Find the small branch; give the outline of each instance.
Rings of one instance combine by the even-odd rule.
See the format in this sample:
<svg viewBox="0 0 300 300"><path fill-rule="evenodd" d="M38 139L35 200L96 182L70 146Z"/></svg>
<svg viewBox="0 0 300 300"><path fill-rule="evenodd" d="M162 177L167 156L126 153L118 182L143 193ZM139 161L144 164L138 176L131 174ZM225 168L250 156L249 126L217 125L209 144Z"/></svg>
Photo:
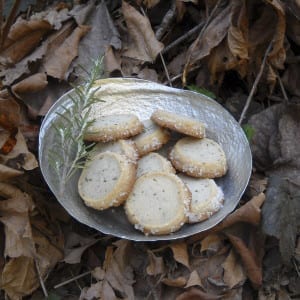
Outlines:
<svg viewBox="0 0 300 300"><path fill-rule="evenodd" d="M39 266L37 259L35 259L35 265L39 280L43 291L44 295L47 299L48 296L48 293L43 280L41 274Z"/></svg>
<svg viewBox="0 0 300 300"><path fill-rule="evenodd" d="M283 96L285 101L283 102L287 103L289 102L289 98L288 97L285 89L279 74L277 70L276 72L276 76L278 80Z"/></svg>
<svg viewBox="0 0 300 300"><path fill-rule="evenodd" d="M239 120L239 124L241 124L249 107L258 84L262 76L266 62L268 55L272 48L273 42L274 41L271 41L265 53L260 69L258 74L257 75L247 100L242 112Z"/></svg>
<svg viewBox="0 0 300 300"><path fill-rule="evenodd" d="M54 286L54 289L56 289L60 287L70 283L77 280L78 279L88 275L91 274L91 271L87 271L72 278L58 284Z"/></svg>
<svg viewBox="0 0 300 300"><path fill-rule="evenodd" d="M19 6L21 2L21 0L15 0L13 6L7 19L4 25L1 38L0 44L0 48L1 50L3 46L6 38L7 38L8 33L15 19Z"/></svg>
<svg viewBox="0 0 300 300"><path fill-rule="evenodd" d="M184 86L186 85L186 81L187 73L189 72L190 66L191 54L198 43L196 41L202 40L201 39L205 31L215 14L215 13L219 6L221 2L221 0L218 0L211 13L207 19L205 23L196 40L195 40L191 49L189 52L190 53L187 59L183 72L182 81Z"/></svg>
<svg viewBox="0 0 300 300"><path fill-rule="evenodd" d="M176 15L176 1L172 1L172 3L171 7L167 12L164 17L160 25L155 34L157 39L160 40L162 40L161 39L167 30L170 25L173 21Z"/></svg>
<svg viewBox="0 0 300 300"><path fill-rule="evenodd" d="M196 33L204 26L204 22L202 22L191 29L183 35L171 43L163 49L162 54L164 54L168 52L172 49L180 44L192 36Z"/></svg>
<svg viewBox="0 0 300 300"><path fill-rule="evenodd" d="M166 76L168 80L169 85L172 87L172 82L170 78L168 70L163 57L162 53L160 52L161 61L162 61Z"/></svg>
<svg viewBox="0 0 300 300"><path fill-rule="evenodd" d="M183 73L181 73L171 78L170 81L173 82L182 77ZM198 65L190 69L190 72L192 72L196 70L202 66L200 65ZM168 81L166 81L163 83L164 85L168 84Z"/></svg>

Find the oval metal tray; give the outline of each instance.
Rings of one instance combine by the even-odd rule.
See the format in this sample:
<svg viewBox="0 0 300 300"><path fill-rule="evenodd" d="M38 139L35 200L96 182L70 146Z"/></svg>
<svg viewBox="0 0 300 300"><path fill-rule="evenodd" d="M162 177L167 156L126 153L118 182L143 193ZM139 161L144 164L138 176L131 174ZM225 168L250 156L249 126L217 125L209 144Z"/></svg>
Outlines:
<svg viewBox="0 0 300 300"><path fill-rule="evenodd" d="M203 95L189 91L172 88L156 83L135 79L113 78L98 80L96 86L101 86L98 95L104 102L95 103L92 112L92 117L111 114L128 113L134 113L142 120L147 120L156 109L163 109L201 120L207 125L207 136L218 142L226 153L229 168L227 174L215 182L222 187L225 197L224 206L220 211L207 220L200 223L184 225L180 230L172 234L159 236L146 236L135 228L128 222L122 207L109 209L104 211L97 211L85 206L77 191L77 182L81 171L79 169L68 183L63 195L59 195L59 189L57 179L48 161L49 150L52 146L56 136L53 126L61 117L56 113L63 113L62 105L67 106L72 104L68 95L73 94L72 90L61 97L50 109L41 126L39 140L39 156L41 171L48 185L61 204L69 214L79 221L103 233L130 240L141 241L173 240L193 235L206 230L214 226L224 219L237 205L248 183L252 168L252 158L250 148L246 137L242 129L230 113L215 101Z"/></svg>

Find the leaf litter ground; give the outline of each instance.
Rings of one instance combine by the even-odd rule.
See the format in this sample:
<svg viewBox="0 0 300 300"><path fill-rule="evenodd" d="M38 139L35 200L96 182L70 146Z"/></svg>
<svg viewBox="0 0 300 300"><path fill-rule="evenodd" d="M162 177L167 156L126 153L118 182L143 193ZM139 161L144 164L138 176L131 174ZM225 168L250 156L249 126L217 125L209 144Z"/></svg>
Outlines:
<svg viewBox="0 0 300 300"><path fill-rule="evenodd" d="M0 54L1 58L0 71L1 80L0 103L0 181L1 298L5 295L11 299L79 299L298 299L300 295L299 285L300 241L299 236L300 154L298 145L300 128L299 93L299 25L300 7L298 1L196 1L138 1L101 1L53 3L49 6L41 4L19 9L17 0L1 24ZM105 76L130 76L154 81L181 88L187 88L213 97L241 121L251 145L254 162L253 174L245 194L236 210L211 230L177 242L135 243L104 235L80 224L70 217L58 203L44 183L36 161L38 133L42 118L59 96L70 89L70 83L79 83L83 74L79 64L89 69L92 61L103 54Z"/></svg>

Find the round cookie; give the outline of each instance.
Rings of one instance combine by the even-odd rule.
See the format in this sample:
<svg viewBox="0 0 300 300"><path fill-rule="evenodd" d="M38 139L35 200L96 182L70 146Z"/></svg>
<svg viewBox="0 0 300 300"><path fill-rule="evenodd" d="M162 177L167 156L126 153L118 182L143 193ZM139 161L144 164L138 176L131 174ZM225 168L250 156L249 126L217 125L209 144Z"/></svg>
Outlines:
<svg viewBox="0 0 300 300"><path fill-rule="evenodd" d="M193 178L182 174L177 175L188 187L192 194L192 200L190 206L190 210L188 214L189 223L200 222L205 220L212 216L215 213L220 210L223 205L224 195L220 187L219 188L213 179L209 179Z"/></svg>
<svg viewBox="0 0 300 300"><path fill-rule="evenodd" d="M143 122L144 128L143 132L138 135L133 139L135 143L138 150L139 156L143 156L152 151L158 150L159 149L170 140L170 134L168 130L159 126L150 120L147 120Z"/></svg>
<svg viewBox="0 0 300 300"><path fill-rule="evenodd" d="M152 152L143 157L138 161L137 170L137 175L135 176L139 177L147 173L156 171L160 171L167 172L175 174L176 172L171 163L165 158L159 154L157 153Z"/></svg>
<svg viewBox="0 0 300 300"><path fill-rule="evenodd" d="M219 144L212 140L207 138L199 139L188 137L186 137L179 140L175 145L171 151L169 157L173 165L176 169L193 177L206 178L214 178L223 176L227 171L227 165L225 153Z"/></svg>
<svg viewBox="0 0 300 300"><path fill-rule="evenodd" d="M105 152L97 155L90 161L89 160L82 172L78 182L78 190L79 194L84 201L86 205L99 210L103 210L113 206L119 206L125 201L133 186L136 178L136 168L135 164L131 162L123 155L111 152Z"/></svg>
<svg viewBox="0 0 300 300"><path fill-rule="evenodd" d="M120 139L122 140L113 141L105 143L101 142L100 142L95 145L90 153L89 157L91 158L100 153L109 151L112 152L118 153L124 155L129 159L134 162L136 162L139 156L134 142L131 140L124 140Z"/></svg>
<svg viewBox="0 0 300 300"><path fill-rule="evenodd" d="M178 115L174 113L162 110L157 110L152 114L151 118L154 122L163 127L169 128L170 129L187 135L199 138L201 138L205 137L205 124L195 119L180 115Z"/></svg>
<svg viewBox="0 0 300 300"><path fill-rule="evenodd" d="M141 133L143 129L143 125L140 121L135 115L131 114L120 114L118 115L112 115L102 116L97 119L93 122L91 126L89 126L84 136L84 140L88 141L99 142L105 142L128 138Z"/></svg>
<svg viewBox="0 0 300 300"><path fill-rule="evenodd" d="M167 234L177 231L187 220L187 212L188 212L191 199L191 194L183 182L176 175L163 172L153 172L144 175L137 179L132 191L129 196L124 205L126 214L129 220L135 227L137 229L147 234L154 234L158 235Z"/></svg>

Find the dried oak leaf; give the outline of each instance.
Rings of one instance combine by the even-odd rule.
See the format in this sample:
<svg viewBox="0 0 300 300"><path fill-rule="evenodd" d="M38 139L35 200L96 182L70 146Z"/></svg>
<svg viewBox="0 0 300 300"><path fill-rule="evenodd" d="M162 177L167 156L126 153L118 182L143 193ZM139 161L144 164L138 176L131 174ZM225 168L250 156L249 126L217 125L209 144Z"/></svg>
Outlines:
<svg viewBox="0 0 300 300"><path fill-rule="evenodd" d="M24 173L21 171L19 171L12 168L6 166L2 164L0 164L0 181L6 181L15 177L22 175Z"/></svg>
<svg viewBox="0 0 300 300"><path fill-rule="evenodd" d="M186 286L187 281L185 277L181 276L174 278L166 277L161 280L162 283L168 286L177 287L182 287Z"/></svg>
<svg viewBox="0 0 300 300"><path fill-rule="evenodd" d="M266 196L266 201L262 210L262 226L265 233L269 235L274 236L279 239L280 250L283 262L288 265L291 263L291 258L294 253L297 233L299 232L300 226L300 185L293 182L292 179L283 178L278 176L271 176L270 178Z"/></svg>
<svg viewBox="0 0 300 300"><path fill-rule="evenodd" d="M45 73L37 73L35 74L30 76L26 78L12 86L12 91L20 97L23 97L20 95L24 94L36 92L41 90L45 88L48 84L47 77Z"/></svg>
<svg viewBox="0 0 300 300"><path fill-rule="evenodd" d="M185 286L185 288L188 288L192 286L198 286L203 287L203 284L201 279L197 271L198 270L193 270L190 274L189 278Z"/></svg>
<svg viewBox="0 0 300 300"><path fill-rule="evenodd" d="M162 43L157 40L151 26L149 19L138 12L135 8L130 5L125 1L122 1L122 10L126 24L127 24L128 32L132 40L127 46L127 49L123 51L123 55L132 58L140 60L144 62L153 62L164 47Z"/></svg>
<svg viewBox="0 0 300 300"><path fill-rule="evenodd" d="M155 276L161 274L162 274L165 272L165 268L163 258L155 255L152 251L148 250L147 253L148 253L149 265L148 265L146 270L148 275Z"/></svg>
<svg viewBox="0 0 300 300"><path fill-rule="evenodd" d="M44 58L43 63L43 67L48 75L61 80L67 80L66 75L68 71L70 65L73 60L78 54L78 46L81 38L90 30L90 26L79 25L62 44L58 47L56 51L50 53Z"/></svg>
<svg viewBox="0 0 300 300"><path fill-rule="evenodd" d="M189 260L189 256L187 246L188 245L184 242L177 242L179 243L174 243L170 244L170 247L173 253L174 259L185 266L189 269L190 269Z"/></svg>

